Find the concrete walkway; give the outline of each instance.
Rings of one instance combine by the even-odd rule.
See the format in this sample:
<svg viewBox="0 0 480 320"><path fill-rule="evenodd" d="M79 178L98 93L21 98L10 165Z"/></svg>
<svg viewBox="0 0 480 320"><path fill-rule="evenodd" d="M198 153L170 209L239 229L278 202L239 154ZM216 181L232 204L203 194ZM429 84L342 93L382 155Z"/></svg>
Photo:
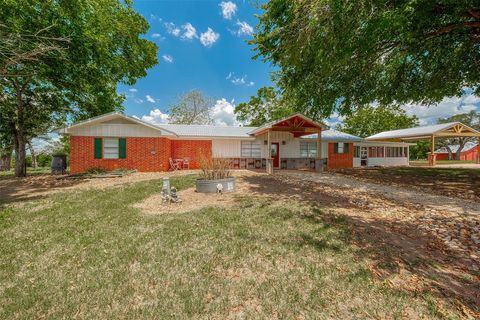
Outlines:
<svg viewBox="0 0 480 320"><path fill-rule="evenodd" d="M348 177L328 172L320 173L297 171L281 171L274 173L277 175L285 175L303 180L320 183L325 185L350 189L357 191L381 195L385 198L395 201L420 205L439 211L446 211L463 215L480 215L480 203L471 201L424 192L400 186L393 186L382 184L363 181L352 177Z"/></svg>

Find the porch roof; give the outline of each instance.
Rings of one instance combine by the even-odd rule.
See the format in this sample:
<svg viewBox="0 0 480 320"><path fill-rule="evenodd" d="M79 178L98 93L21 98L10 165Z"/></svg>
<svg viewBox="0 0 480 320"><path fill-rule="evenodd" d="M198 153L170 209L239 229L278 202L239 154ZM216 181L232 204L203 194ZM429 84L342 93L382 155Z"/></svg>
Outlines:
<svg viewBox="0 0 480 320"><path fill-rule="evenodd" d="M381 140L390 141L413 140L419 140L434 137L480 137L480 132L459 122L452 122L449 123L417 127L405 129L381 132L366 138L366 140Z"/></svg>
<svg viewBox="0 0 480 320"><path fill-rule="evenodd" d="M312 134L317 132L320 130L324 130L328 129L328 126L322 123L313 120L299 113L297 113L281 119L269 122L253 130L249 133L255 136L262 134L268 131L278 131L291 132L295 137L299 137Z"/></svg>

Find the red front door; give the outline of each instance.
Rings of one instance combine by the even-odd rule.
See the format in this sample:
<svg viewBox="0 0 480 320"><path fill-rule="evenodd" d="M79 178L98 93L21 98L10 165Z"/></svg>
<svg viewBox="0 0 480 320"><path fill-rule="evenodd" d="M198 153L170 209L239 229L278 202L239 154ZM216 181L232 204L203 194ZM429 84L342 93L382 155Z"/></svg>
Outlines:
<svg viewBox="0 0 480 320"><path fill-rule="evenodd" d="M271 155L273 159L273 166L274 168L278 168L280 163L279 160L279 143L272 143L271 146Z"/></svg>

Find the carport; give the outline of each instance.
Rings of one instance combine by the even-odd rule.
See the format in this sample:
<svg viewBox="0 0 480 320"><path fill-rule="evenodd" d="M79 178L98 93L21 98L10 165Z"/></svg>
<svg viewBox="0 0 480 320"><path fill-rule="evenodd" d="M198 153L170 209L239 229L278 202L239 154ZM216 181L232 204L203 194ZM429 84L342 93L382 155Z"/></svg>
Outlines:
<svg viewBox="0 0 480 320"><path fill-rule="evenodd" d="M402 141L407 142L412 142L420 140L430 140L431 144L431 151L428 158L430 167L436 165L435 144L436 139L450 137L476 137L478 141L477 147L479 151L477 155L476 163L480 163L480 132L470 127L459 122L452 122L443 124L416 127L407 129L388 131L383 132L366 138L366 140L373 141L393 141L398 142Z"/></svg>

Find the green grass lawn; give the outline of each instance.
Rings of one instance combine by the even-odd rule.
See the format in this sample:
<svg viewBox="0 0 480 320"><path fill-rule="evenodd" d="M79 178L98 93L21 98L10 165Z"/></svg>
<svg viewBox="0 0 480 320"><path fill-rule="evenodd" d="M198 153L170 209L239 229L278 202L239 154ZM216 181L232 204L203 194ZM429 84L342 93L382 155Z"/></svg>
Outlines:
<svg viewBox="0 0 480 320"><path fill-rule="evenodd" d="M49 167L43 167L35 168L27 167L27 176L32 175L46 174L51 173L51 168ZM14 176L14 172L13 169L9 171L0 171L0 178L3 177L12 177Z"/></svg>
<svg viewBox="0 0 480 320"><path fill-rule="evenodd" d="M477 162L473 160L437 160L436 163L438 165L458 164L473 164ZM428 160L411 160L410 163L410 165L428 165Z"/></svg>
<svg viewBox="0 0 480 320"><path fill-rule="evenodd" d="M160 190L162 181L157 180L124 185L102 191L88 190L57 193L19 206L8 206L0 211L0 319L67 318L123 319L142 318L167 318L184 319L197 318L224 319L229 317L254 318L307 319L330 318L436 318L444 314L434 297L426 293L395 289L372 275L367 267L367 262L352 244L352 230L346 219L328 212L319 207L309 207L301 203L245 197L229 209L212 207L181 214L148 215L131 206ZM193 186L195 176L172 178L172 184L181 189Z"/></svg>

